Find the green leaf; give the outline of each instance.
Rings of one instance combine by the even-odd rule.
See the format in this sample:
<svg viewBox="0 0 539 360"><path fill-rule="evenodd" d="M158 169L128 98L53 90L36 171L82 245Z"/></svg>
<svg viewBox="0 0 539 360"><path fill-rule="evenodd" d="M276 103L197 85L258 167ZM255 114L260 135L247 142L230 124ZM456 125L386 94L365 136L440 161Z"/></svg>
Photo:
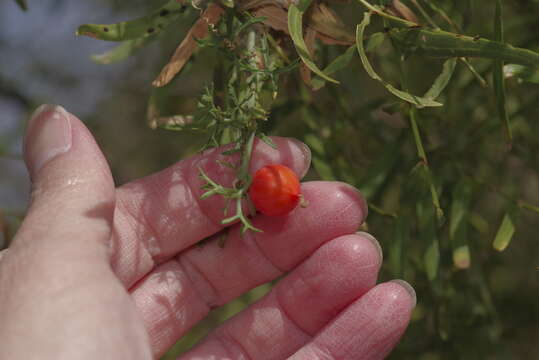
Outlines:
<svg viewBox="0 0 539 360"><path fill-rule="evenodd" d="M446 60L443 65L443 69L439 76L435 79L434 83L425 95L425 98L436 99L441 93L445 88L449 82L454 72L457 62L457 58L451 58Z"/></svg>
<svg viewBox="0 0 539 360"><path fill-rule="evenodd" d="M311 57L303 37L303 31L302 18L304 13L309 6L312 0L303 0L297 5L291 4L288 11L288 29L296 49L300 57L307 67L317 75L324 79L324 80L339 84L338 81L328 76L321 70L320 70Z"/></svg>
<svg viewBox="0 0 539 360"><path fill-rule="evenodd" d="M505 78L516 78L520 81L528 82L536 84L539 84L539 68L535 69L530 67L516 64L508 64L503 67L503 73Z"/></svg>
<svg viewBox="0 0 539 360"><path fill-rule="evenodd" d="M497 233L493 242L493 248L496 250L501 252L505 250L510 243L515 232L515 226L512 217L509 213L506 213L499 228L498 229Z"/></svg>
<svg viewBox="0 0 539 360"><path fill-rule="evenodd" d="M345 68L350 62L356 54L355 45L351 45L345 52L333 60L323 71L325 74L330 75ZM312 80L311 85L314 90L318 90L324 86L326 82L324 79L316 75Z"/></svg>
<svg viewBox="0 0 539 360"><path fill-rule="evenodd" d="M378 32L371 34L367 43L366 52L371 52L378 48L383 42L385 39L385 34L381 32Z"/></svg>
<svg viewBox="0 0 539 360"><path fill-rule="evenodd" d="M385 146L383 153L379 154L374 162L365 171L364 175L359 181L357 186L366 199L370 199L375 196L383 185L385 183L389 180L388 176L394 168L401 156L402 145L405 137L401 135L396 140Z"/></svg>
<svg viewBox="0 0 539 360"><path fill-rule="evenodd" d="M440 256L438 238L434 237L427 250L424 256L424 262L427 274L429 280L432 281L437 277L440 260Z"/></svg>
<svg viewBox="0 0 539 360"><path fill-rule="evenodd" d="M394 235L389 247L389 253L388 260L393 277L399 278L403 278L405 253L404 249L408 246L410 238L410 224L413 223L410 219L400 217L396 219L394 227Z"/></svg>
<svg viewBox="0 0 539 360"><path fill-rule="evenodd" d="M26 0L15 0L15 1L17 4L21 9L21 10L26 11L28 10L28 6L27 5Z"/></svg>
<svg viewBox="0 0 539 360"><path fill-rule="evenodd" d="M240 33L252 25L258 23L264 22L267 18L268 17L250 17L250 18L239 26L235 31L233 37L236 37L240 35Z"/></svg>
<svg viewBox="0 0 539 360"><path fill-rule="evenodd" d="M539 67L539 53L526 49L514 47L508 44L483 38L467 36L439 30L430 30L420 27L409 27L405 28L393 28L388 31L395 45L399 47L406 55L410 55L415 54L425 56L438 58L467 57L484 58L504 61L529 66L535 68Z"/></svg>
<svg viewBox="0 0 539 360"><path fill-rule="evenodd" d="M266 135L262 133L259 136L260 139L265 143L274 149L277 149L277 145L275 144L271 138Z"/></svg>
<svg viewBox="0 0 539 360"><path fill-rule="evenodd" d="M178 18L178 16L186 10L187 6L175 0L170 0L163 6L158 9L150 15L133 20L114 24L88 24L82 25L76 30L76 35L82 35L108 41L122 41L136 39L155 35Z"/></svg>
<svg viewBox="0 0 539 360"><path fill-rule="evenodd" d="M442 104L428 98L418 97L401 90L399 90L381 78L374 70L368 59L363 45L364 31L366 27L370 22L370 13L365 12L363 21L357 26L356 33L356 44L363 66L370 77L382 83L386 88L390 92L401 99L411 103L419 107L423 107L442 106Z"/></svg>
<svg viewBox="0 0 539 360"><path fill-rule="evenodd" d="M312 152L312 163L314 168L323 180L332 181L337 180L337 177L334 173L332 168L329 164L324 144L320 137L314 134L307 134L304 138L306 144L311 148Z"/></svg>
<svg viewBox="0 0 539 360"><path fill-rule="evenodd" d="M449 235L453 251L453 262L456 267L460 269L468 268L471 262L470 255L470 251L467 238L467 233L468 223L465 221L468 216L472 195L472 188L466 181L462 180L455 187L452 194L452 201L450 213Z"/></svg>
<svg viewBox="0 0 539 360"><path fill-rule="evenodd" d="M135 52L146 45L156 37L154 36L150 36L132 40L128 40L119 45L115 47L111 50L101 54L97 55L92 55L91 58L94 62L101 64L109 64L125 60L127 58Z"/></svg>
<svg viewBox="0 0 539 360"><path fill-rule="evenodd" d="M461 227L463 227L466 223L464 220L466 219L471 201L472 193L472 188L466 181L462 180L455 186L452 195L452 201L450 213L449 233L450 239L454 239L457 235L457 233Z"/></svg>
<svg viewBox="0 0 539 360"><path fill-rule="evenodd" d="M432 204L438 221L441 226L445 222L445 218L443 210L441 207L439 198L437 190L428 164L428 160L423 144L419 130L417 119L418 117L418 112L416 108L410 106L410 121L415 143L416 144L417 154L420 159L420 163L419 164L422 168L424 172L425 178L428 184L431 195Z"/></svg>
<svg viewBox="0 0 539 360"><path fill-rule="evenodd" d="M506 108L506 102L505 87L503 71L504 62L500 59L496 59L494 62L493 71L493 75L494 89L499 116L505 127L507 139L511 144L512 140L512 131ZM503 44L504 38L503 30L502 7L501 0L496 0L495 16L494 23L494 30L495 40Z"/></svg>

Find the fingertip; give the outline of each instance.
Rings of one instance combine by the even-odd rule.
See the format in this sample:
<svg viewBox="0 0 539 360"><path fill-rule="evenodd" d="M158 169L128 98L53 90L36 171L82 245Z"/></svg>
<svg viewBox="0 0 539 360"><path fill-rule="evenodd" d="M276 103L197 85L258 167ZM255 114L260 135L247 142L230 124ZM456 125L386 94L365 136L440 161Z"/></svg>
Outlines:
<svg viewBox="0 0 539 360"><path fill-rule="evenodd" d="M373 247L374 247L375 251L378 255L379 263L381 265L383 261L383 250L380 244L376 238L367 232L360 231L356 233L356 235L368 240Z"/></svg>
<svg viewBox="0 0 539 360"><path fill-rule="evenodd" d="M410 299L411 308L414 309L417 303L417 297L416 293L414 289L409 283L404 280L398 279L396 279L389 282L398 285L405 290L408 295ZM396 294L394 294L394 296L399 296Z"/></svg>

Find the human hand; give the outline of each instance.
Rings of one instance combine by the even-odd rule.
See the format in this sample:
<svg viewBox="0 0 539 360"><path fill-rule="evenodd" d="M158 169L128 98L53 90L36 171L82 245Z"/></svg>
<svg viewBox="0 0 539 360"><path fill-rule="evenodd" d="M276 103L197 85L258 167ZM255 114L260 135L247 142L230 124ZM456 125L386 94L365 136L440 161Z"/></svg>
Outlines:
<svg viewBox="0 0 539 360"><path fill-rule="evenodd" d="M25 139L25 158L32 181L31 203L26 217L10 248L0 254L0 359L150 359L161 355L214 307L222 305L254 287L287 274L265 297L216 329L181 359L382 359L392 350L407 326L415 301L413 289L403 281L375 285L382 255L379 245L369 234L355 232L368 213L365 202L354 188L339 182L310 182L302 184L302 193L310 205L282 217L255 216L252 223L265 232L239 236L239 224L230 226L224 248L218 247L216 236L201 247L192 245L222 230L223 199L216 197L203 200L198 167L222 184L231 184L234 172L216 162L223 150L216 149L180 162L156 174L115 189L108 165L90 133L80 121L60 107L44 107L30 122ZM310 155L304 144L289 139L273 138L279 148L275 150L261 142L255 145L251 171L269 163L284 163L302 177L309 167Z"/></svg>

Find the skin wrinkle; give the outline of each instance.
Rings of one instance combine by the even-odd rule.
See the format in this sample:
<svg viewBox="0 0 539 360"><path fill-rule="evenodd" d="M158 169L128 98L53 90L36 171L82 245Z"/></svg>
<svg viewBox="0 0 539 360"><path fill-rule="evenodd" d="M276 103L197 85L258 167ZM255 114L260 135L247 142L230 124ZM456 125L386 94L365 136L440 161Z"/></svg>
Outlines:
<svg viewBox="0 0 539 360"><path fill-rule="evenodd" d="M287 310L286 305L285 307L283 303L278 291L276 291L274 296L276 301L277 307L280 308L286 319L294 326L302 332L308 337L313 337L311 336L315 335L305 329L301 326L299 324L290 314Z"/></svg>
<svg viewBox="0 0 539 360"><path fill-rule="evenodd" d="M131 208L127 203L122 196L119 196L116 202L116 210L120 215L124 217L129 218L135 221L125 221L125 223L128 223L136 236L140 236L136 225L131 224L138 224L138 219ZM141 258L145 254L147 259L151 260L151 264L146 265L140 277L136 278L125 284L128 287L132 286L135 283L146 274L154 268L155 262L151 254L148 249L145 241L139 237L134 243L138 245L142 245L142 249L137 249L136 252L137 252L136 256ZM115 237L117 245L121 247L122 239ZM139 253L143 250L144 254ZM115 218L119 215L115 214ZM139 271L141 269L135 269Z"/></svg>
<svg viewBox="0 0 539 360"><path fill-rule="evenodd" d="M179 255L175 260L184 272L198 296L207 307L208 305L208 311L214 308L219 305L217 300L218 298L217 291L212 283L198 267L191 261L187 257ZM212 293L207 295L197 284L199 284L199 281L194 281L193 275L198 275L198 278L203 280Z"/></svg>
<svg viewBox="0 0 539 360"><path fill-rule="evenodd" d="M291 357L287 360L337 360L333 356L329 350L323 347L318 344L313 343L309 343L306 347L302 348L296 353Z"/></svg>
<svg viewBox="0 0 539 360"><path fill-rule="evenodd" d="M255 359L261 358L260 353L267 359L282 359L286 356L290 356L295 350L297 346L301 346L309 341L311 337L300 329L287 315L277 303L274 292L270 292L250 309L242 313L235 318L228 324L221 327L218 331L226 331L229 335L242 344L242 346L247 352L250 358ZM284 341L273 349L271 355L260 347L266 348L275 341ZM250 331L245 334L242 327L249 326Z"/></svg>
<svg viewBox="0 0 539 360"><path fill-rule="evenodd" d="M278 277L290 270L288 269L283 269L278 266L263 250L260 246L255 233L249 232L245 234L241 238L244 243L250 248L254 249L260 256L265 262L267 264L279 273Z"/></svg>
<svg viewBox="0 0 539 360"><path fill-rule="evenodd" d="M137 232L137 227L134 222L135 219L129 215L127 209L122 209L124 205L123 197L118 197L116 204L113 223L115 224L113 228L113 234L111 238L112 250L111 260L114 271L126 288L130 288L138 280L133 278L132 273L148 273L153 267L153 260L140 241L125 241L127 232L125 229L121 236L116 230L119 228L129 229L133 235ZM147 264L147 270L140 271L136 270L140 268L145 259ZM135 259L122 255L125 253L136 253ZM122 247L122 244L127 244L127 246Z"/></svg>
<svg viewBox="0 0 539 360"><path fill-rule="evenodd" d="M252 359L250 355L240 342L236 340L233 336L225 331L217 331L215 334L216 339L222 344L223 348L228 355L232 358L231 356L240 354L241 358L233 358L236 360L250 360ZM232 351L234 348L238 350L238 352L234 352Z"/></svg>

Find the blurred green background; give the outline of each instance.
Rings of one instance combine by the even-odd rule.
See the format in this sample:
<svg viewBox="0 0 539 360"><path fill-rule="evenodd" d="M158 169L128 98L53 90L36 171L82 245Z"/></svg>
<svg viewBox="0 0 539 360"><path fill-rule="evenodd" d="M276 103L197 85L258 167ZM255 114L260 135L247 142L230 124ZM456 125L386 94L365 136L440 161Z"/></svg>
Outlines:
<svg viewBox="0 0 539 360"><path fill-rule="evenodd" d="M372 206L367 227L379 239L386 253L380 281L398 277L409 281L417 290L418 304L409 329L391 359L536 359L539 355L539 245L536 229L539 215L522 204L539 205L539 85L511 79L507 81L507 107L514 133L513 147L508 146L496 108L491 79L491 60L470 61L490 85L484 88L461 62L442 100L444 107L419 111L418 121L433 178L428 180L418 168L418 158L406 108L377 83L368 78L357 57L336 77L343 82L340 86L329 85L316 93L306 89L296 73L282 80L280 93L268 122L262 124L268 134L299 137L313 148L313 167L307 177L348 181L361 189ZM146 110L152 82L195 18L190 14L166 30L160 38L124 62L104 66L93 63L89 56L111 48L115 45L74 35L77 26L84 23L110 23L144 15L164 1L78 1L56 0L29 1L29 11L22 13L13 0L0 1L0 227L0 248L6 246L24 215L29 185L21 156L22 133L29 113L41 103L59 103L80 117L88 125L109 161L117 185L161 169L199 150L206 138L199 134L151 130L146 124ZM395 84L404 80L415 94L423 92L441 69L442 60L413 57L403 62L387 41L371 56L376 68ZM177 111L193 111L200 92L214 77L215 54L206 49L191 61L171 87ZM505 38L509 43L539 51L539 1L504 1ZM437 1L466 34L493 38L494 1L483 0ZM173 358L218 324L264 294L272 284L261 286L229 305L215 310L164 358ZM491 245L506 212L516 224L515 235L505 252L496 252ZM354 3L331 5L342 13L351 27L361 20L364 8ZM445 214L445 222L436 221L431 201L430 186L434 186ZM345 48L322 46L317 60L323 63L343 52ZM467 249L469 256L459 263L458 250ZM448 28L439 15L431 14L441 27Z"/></svg>

